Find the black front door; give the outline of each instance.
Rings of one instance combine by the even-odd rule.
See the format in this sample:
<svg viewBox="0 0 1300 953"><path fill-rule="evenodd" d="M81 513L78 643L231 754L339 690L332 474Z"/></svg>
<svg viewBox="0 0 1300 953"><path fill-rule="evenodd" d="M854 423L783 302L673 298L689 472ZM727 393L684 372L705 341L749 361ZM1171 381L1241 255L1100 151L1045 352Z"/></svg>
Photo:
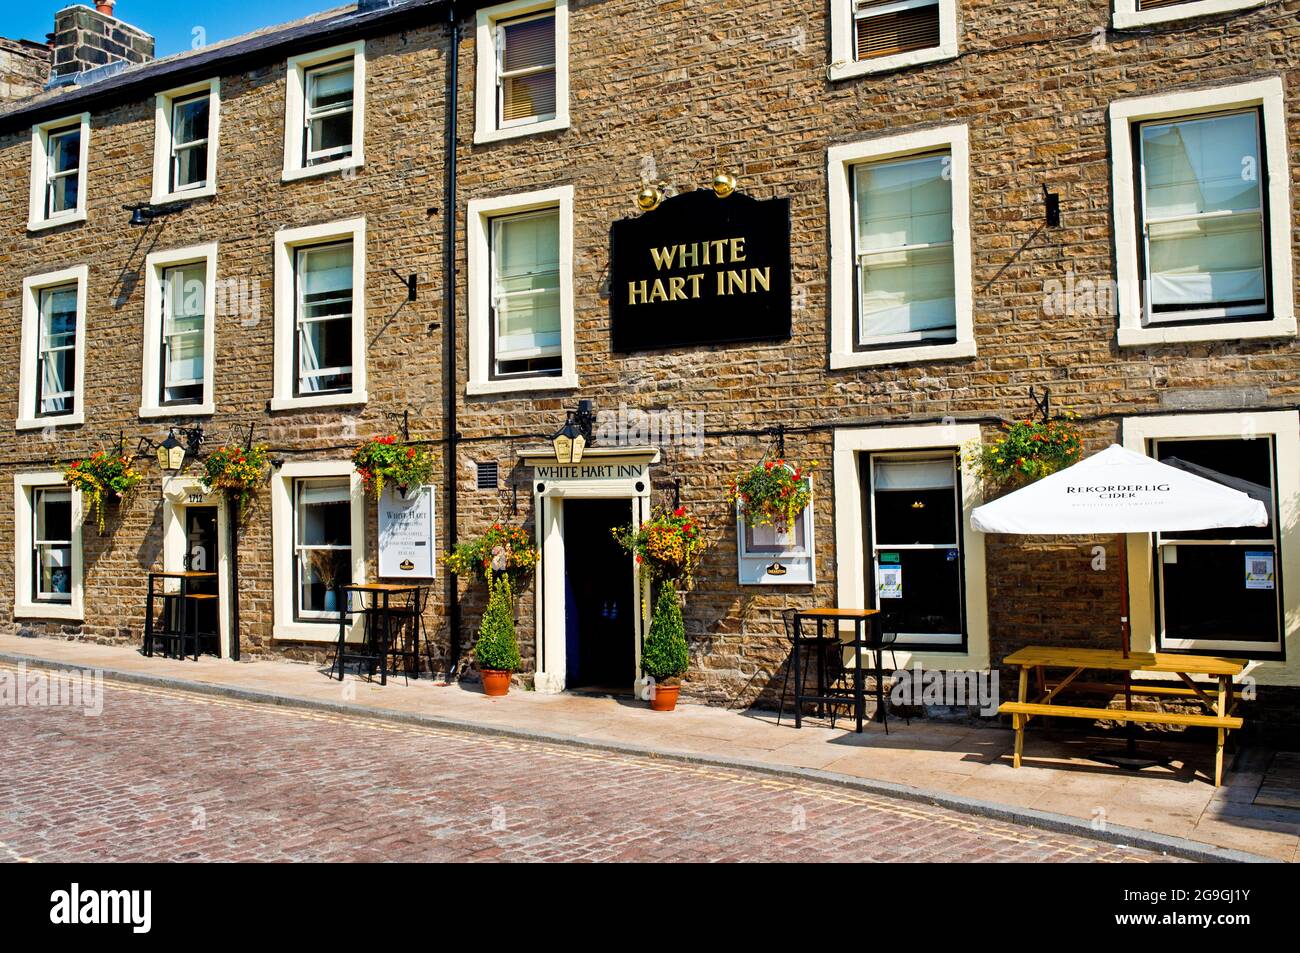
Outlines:
<svg viewBox="0 0 1300 953"><path fill-rule="evenodd" d="M610 530L631 521L631 503L627 500L565 500L564 509L566 628L566 684L567 688L594 687L630 691L635 677L635 610L630 557L614 539Z"/></svg>
<svg viewBox="0 0 1300 953"><path fill-rule="evenodd" d="M214 506L186 506L185 511L186 545L184 570L218 573L218 509ZM191 620L197 631L206 634L200 650L216 655L220 655L219 628L219 598L193 600ZM218 580L215 576L210 579L189 580L188 591L198 594L218 596Z"/></svg>

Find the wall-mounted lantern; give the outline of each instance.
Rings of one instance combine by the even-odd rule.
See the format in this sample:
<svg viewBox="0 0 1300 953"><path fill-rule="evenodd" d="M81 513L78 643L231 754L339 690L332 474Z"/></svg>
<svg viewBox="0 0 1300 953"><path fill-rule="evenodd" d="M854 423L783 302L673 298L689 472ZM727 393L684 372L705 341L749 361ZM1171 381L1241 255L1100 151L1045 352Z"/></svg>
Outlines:
<svg viewBox="0 0 1300 953"><path fill-rule="evenodd" d="M564 465L576 464L581 461L585 449L593 443L592 430L594 419L590 400L581 400L576 411L567 411L565 424L553 435L551 441L554 448L557 462Z"/></svg>

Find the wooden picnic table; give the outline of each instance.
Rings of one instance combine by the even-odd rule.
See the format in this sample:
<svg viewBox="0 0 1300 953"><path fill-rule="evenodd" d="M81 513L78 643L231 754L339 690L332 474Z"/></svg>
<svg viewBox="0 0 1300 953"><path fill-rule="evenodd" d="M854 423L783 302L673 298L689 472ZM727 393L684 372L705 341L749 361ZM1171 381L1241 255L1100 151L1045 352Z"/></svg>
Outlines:
<svg viewBox="0 0 1300 953"><path fill-rule="evenodd" d="M1012 767L1020 767L1025 727L1032 718L1044 716L1137 723L1209 727L1217 730L1214 786L1222 785L1224 747L1228 731L1242 728L1243 719L1234 715L1237 701L1232 682L1245 669L1245 660L1170 653L1130 652L1127 656L1121 650L1048 647L1025 647L1004 658L1004 664L1019 667L1017 702L1003 702L998 711L1012 715L1016 736ZM1177 675L1182 685L1139 686L1130 693L1199 701L1211 713L1202 715L1160 711L1154 712L1054 704L1065 689L1086 693L1111 693L1128 690L1133 674L1160 673ZM1078 681L1085 671L1125 672L1126 681L1124 686ZM1069 674L1052 683L1048 678L1046 669L1070 669ZM1030 672L1035 674L1040 693L1031 701L1028 697ZM1192 676L1213 677L1218 687L1196 681Z"/></svg>

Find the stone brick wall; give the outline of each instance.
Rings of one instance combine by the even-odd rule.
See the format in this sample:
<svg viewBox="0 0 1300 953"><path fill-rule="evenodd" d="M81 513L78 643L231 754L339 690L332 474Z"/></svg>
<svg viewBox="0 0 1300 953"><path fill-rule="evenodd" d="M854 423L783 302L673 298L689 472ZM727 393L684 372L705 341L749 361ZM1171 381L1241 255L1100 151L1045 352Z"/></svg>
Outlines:
<svg viewBox="0 0 1300 953"><path fill-rule="evenodd" d="M51 63L51 48L46 45L24 40L13 40L0 37L0 108L40 93L48 79Z"/></svg>
<svg viewBox="0 0 1300 953"><path fill-rule="evenodd" d="M1055 405L1079 413L1092 450L1117 440L1122 414L1198 406L1296 406L1300 348L1295 340L1258 340L1118 349L1113 315L1044 313L1044 285L1053 279L1114 277L1107 108L1114 99L1281 75L1285 83L1293 201L1300 203L1300 1L1280 0L1257 9L1125 33L1108 32L1108 3L969 0L960 4L961 55L955 60L835 83L828 82L829 13L824 0L689 4L674 0L570 0L571 127L563 131L473 146L474 38L468 28L459 51L458 333L460 534L475 534L503 515L533 525L529 473L517 463L520 447L541 442L580 396L607 410L619 407L703 412L707 435L702 457L669 445L653 471L655 504L667 503L675 479L716 540L685 606L693 665L685 692L716 703L772 699L786 656L780 609L836 600L831 424L871 426L951 416L976 421L1026 413L1029 386L1050 387ZM371 403L355 420L358 436L388 430L382 413L412 407L416 437L442 438L442 334L426 330L440 315L442 218L425 210L442 204L445 31L428 27L369 42L366 168L354 178L279 182L284 96L283 62L223 79L219 196L142 232L129 231L120 204L148 198L153 101L135 101L95 116L88 224L34 237L21 232L29 145L21 131L0 139L0 208L14 210L0 238L0 334L17 342L21 276L87 260L92 264L87 427L58 433L52 447L34 434L4 437L4 468L87 450L101 433L162 434L135 418L140 372L140 264L147 249L220 239L219 273L259 281L269 310L271 238L276 228L365 214L369 222L368 317ZM829 328L826 151L830 145L956 121L970 126L975 358L828 371ZM719 164L732 169L749 195L791 197L795 324L790 342L612 355L604 288L610 222L635 213L632 196L648 164L678 192L705 186ZM577 392L467 398L465 202L561 184L574 185ZM1086 570L1100 539L988 540L990 628L994 660L1025 643L1111 644L1097 608L1116 604L1118 575ZM734 525L725 501L725 480L771 448L770 438L723 436L723 432L787 425L787 455L824 463L816 492L817 586L754 590L736 583ZM337 412L270 414L270 311L257 325L219 324L216 427L253 420L283 458L345 455L354 433ZM113 538L88 542L89 636L120 639L140 617L141 571L157 559L156 483L144 490ZM244 650L319 657L317 649L270 645L270 531L265 506L253 515L241 550ZM475 460L501 463L503 492L474 490ZM1045 230L1040 188L1061 193L1063 225ZM18 368L10 363L0 381L0 414L13 416ZM519 603L521 650L532 659L532 590ZM469 587L462 631L468 649L485 599ZM421 272L420 302L410 306L390 269ZM0 561L11 558L12 514L0 512ZM442 586L428 618L445 654ZM0 565L0 615L7 611L11 567ZM509 481L518 485L518 517L510 511Z"/></svg>

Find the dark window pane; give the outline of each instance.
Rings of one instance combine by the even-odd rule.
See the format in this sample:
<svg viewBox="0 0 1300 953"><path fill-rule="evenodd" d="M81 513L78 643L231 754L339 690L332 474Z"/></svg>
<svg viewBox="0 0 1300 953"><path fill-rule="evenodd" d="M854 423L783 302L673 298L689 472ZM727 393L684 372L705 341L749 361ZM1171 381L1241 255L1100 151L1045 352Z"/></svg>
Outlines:
<svg viewBox="0 0 1300 953"><path fill-rule="evenodd" d="M1268 539L1275 535L1271 517L1275 511L1273 487L1272 456L1272 440L1266 436L1250 440L1231 439L1217 440L1162 440L1156 444L1156 454L1160 461L1246 493L1264 503L1271 521L1267 527L1245 527L1163 533L1162 539Z"/></svg>
<svg viewBox="0 0 1300 953"><path fill-rule="evenodd" d="M875 509L876 541L878 546L926 543L957 543L957 529L954 490L949 488L878 492L875 495Z"/></svg>
<svg viewBox="0 0 1300 953"><path fill-rule="evenodd" d="M961 600L961 562L957 549L941 549L881 551L879 557L881 566L897 565L902 567L902 598L878 598L877 605L883 614L882 627L886 633L943 634L956 635L962 633ZM885 561L894 556L898 557L896 562Z"/></svg>
<svg viewBox="0 0 1300 953"><path fill-rule="evenodd" d="M1165 638L1276 643L1279 637L1277 589L1255 589L1246 587L1246 552L1273 552L1276 572L1276 554L1273 546L1176 545L1162 547L1162 551L1175 550L1172 554L1161 552Z"/></svg>

